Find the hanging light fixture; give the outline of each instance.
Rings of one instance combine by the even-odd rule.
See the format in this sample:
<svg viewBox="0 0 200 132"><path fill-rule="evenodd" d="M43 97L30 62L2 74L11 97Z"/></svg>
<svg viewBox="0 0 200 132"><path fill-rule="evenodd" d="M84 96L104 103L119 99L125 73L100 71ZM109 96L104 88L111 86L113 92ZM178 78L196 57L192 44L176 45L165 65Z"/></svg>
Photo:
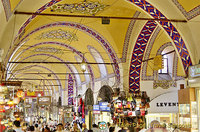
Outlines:
<svg viewBox="0 0 200 132"><path fill-rule="evenodd" d="M37 96L40 97L41 97L41 93L38 93Z"/></svg>
<svg viewBox="0 0 200 132"><path fill-rule="evenodd" d="M84 72L86 71L86 67L87 63L86 64L84 57L84 53L83 55L83 59L81 63L81 71Z"/></svg>

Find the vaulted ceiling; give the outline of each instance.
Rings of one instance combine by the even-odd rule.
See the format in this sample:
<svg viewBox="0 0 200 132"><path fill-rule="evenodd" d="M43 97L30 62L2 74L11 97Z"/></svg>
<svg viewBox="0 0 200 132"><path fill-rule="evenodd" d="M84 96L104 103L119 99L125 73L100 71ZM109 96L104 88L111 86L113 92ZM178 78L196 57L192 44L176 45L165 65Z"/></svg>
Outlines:
<svg viewBox="0 0 200 132"><path fill-rule="evenodd" d="M199 0L194 0L189 2L186 0L164 0L160 1L152 0L125 0L76 0L54 0L50 1L46 0L2 0L0 6L0 22L1 26L0 35L0 48L4 49L3 62L7 69L7 79L15 78L25 78L24 83L31 83L37 85L43 84L51 86L46 88L52 89L56 92L67 87L68 74L63 73L82 73L80 65L75 62L81 62L84 58L86 62L93 63L118 63L114 64L88 64L86 74L72 74L74 80L77 88L84 84L90 83L93 90L95 89L94 82L99 79L107 78L111 76L115 77L116 84L121 84L124 79L124 85L128 85L129 72L129 68L133 58L132 52L135 50L134 46L140 41L138 36L142 35L145 26L147 26L146 20L116 19L110 19L110 24L102 24L102 18L76 17L49 16L15 14L14 11L23 12L33 12L51 14L78 15L93 16L152 18L152 13L158 13L157 8L167 19L173 19L186 20L186 23L178 22L171 22L184 41L187 53L189 53L192 63L196 64L200 58L200 53L198 52L200 39L198 36L200 35L200 4ZM158 48L163 44L167 42L171 42L175 43L162 25L157 25L162 27L160 33L165 32L158 36L153 46ZM7 63L10 62L69 62L66 64L40 63ZM179 56L179 64L183 61L184 57L174 43L174 48ZM183 75L185 68L183 64L179 74ZM148 7L149 2L152 7L148 9L140 7ZM42 79L48 79L45 83ZM49 76L45 73L52 73ZM74 61L74 64L69 63Z"/></svg>

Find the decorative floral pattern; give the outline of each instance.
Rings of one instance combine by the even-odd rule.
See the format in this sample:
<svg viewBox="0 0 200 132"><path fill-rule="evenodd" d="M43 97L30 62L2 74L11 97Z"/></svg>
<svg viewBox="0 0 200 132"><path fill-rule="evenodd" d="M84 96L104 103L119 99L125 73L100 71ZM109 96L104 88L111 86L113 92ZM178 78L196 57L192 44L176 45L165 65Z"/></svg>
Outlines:
<svg viewBox="0 0 200 132"><path fill-rule="evenodd" d="M51 47L39 47L41 48L36 48L32 51L35 52L39 52L46 53L50 53L63 54L63 51L60 49L55 48Z"/></svg>
<svg viewBox="0 0 200 132"><path fill-rule="evenodd" d="M173 25L171 22L159 21L160 24L171 38L175 45L182 61L186 75L188 73L188 69L190 65L192 65L191 59L187 48L184 41L183 40L181 36L177 30ZM129 0L144 10L148 13L154 18L159 19L167 19L162 13L145 0Z"/></svg>
<svg viewBox="0 0 200 132"><path fill-rule="evenodd" d="M51 6L57 4L55 3L62 1L60 0L52 0L46 4L36 11L36 13L41 13L42 12ZM20 29L18 33L19 35L21 33L24 28L25 30L25 27L38 15L32 15L23 25ZM15 39L16 41L16 38Z"/></svg>
<svg viewBox="0 0 200 132"><path fill-rule="evenodd" d="M167 89L171 87L177 87L177 85L176 81L170 80L154 80L153 85L153 89L155 89L159 87L164 88L162 89Z"/></svg>
<svg viewBox="0 0 200 132"><path fill-rule="evenodd" d="M133 93L137 93L140 92L140 74L142 61L144 53L145 50L148 42L150 38L152 33L156 27L158 25L153 21L148 21L143 28L140 34L137 39L132 55L131 61L130 63L129 80L129 92Z"/></svg>
<svg viewBox="0 0 200 132"><path fill-rule="evenodd" d="M69 75L68 80L68 105L72 105L73 103L73 96L72 98L73 94L73 86L74 82L72 77L70 73Z"/></svg>
<svg viewBox="0 0 200 132"><path fill-rule="evenodd" d="M77 12L81 13L94 15L95 14L104 9L104 8L109 5L106 5L100 4L99 2L85 1L87 2L82 2L70 4L59 4L51 6L51 8L50 8L52 12L68 12L72 13Z"/></svg>
<svg viewBox="0 0 200 132"><path fill-rule="evenodd" d="M148 28L152 26L150 25L151 26L148 25L150 21L148 21L144 27L141 32L140 35L137 40L135 47L133 51L130 67L130 71L129 74L130 74L129 79L129 92L139 92L140 88L140 75L142 60L143 55L145 51L146 45L148 41L149 38L147 39L144 37L151 36L152 32ZM191 59L187 48L181 36L177 30L172 24L171 22L159 21L160 24L163 28L168 34L170 36L176 47L180 56L186 74L188 73L188 69L190 65L192 65ZM138 6L148 13L154 18L159 19L167 19L160 11L155 8L149 3L145 0L128 0ZM146 41L143 43L141 43L141 40ZM144 31L147 32L151 32L149 33L143 33ZM153 23L156 25L158 25L154 22L151 23ZM146 31L144 28L147 28Z"/></svg>
<svg viewBox="0 0 200 132"><path fill-rule="evenodd" d="M57 30L53 30L45 32L41 34L34 39L36 39L40 40L41 39L59 39L71 41L78 41L78 37L76 36L77 35L69 31L61 30L63 29L59 29Z"/></svg>

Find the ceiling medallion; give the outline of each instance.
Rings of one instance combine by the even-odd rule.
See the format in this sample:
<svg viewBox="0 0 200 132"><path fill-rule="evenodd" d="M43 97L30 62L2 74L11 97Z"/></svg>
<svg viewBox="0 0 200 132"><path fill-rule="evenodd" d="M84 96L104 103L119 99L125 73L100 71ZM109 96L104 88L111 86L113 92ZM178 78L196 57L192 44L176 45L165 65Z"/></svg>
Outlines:
<svg viewBox="0 0 200 132"><path fill-rule="evenodd" d="M102 10L107 6L109 5L104 5L99 3L99 2L86 1L86 2L75 3L71 4L58 4L50 7L51 11L54 12L68 12L72 13L77 12L85 14L89 14L93 15Z"/></svg>
<svg viewBox="0 0 200 132"><path fill-rule="evenodd" d="M60 29L56 30L52 30L45 32L44 32L35 38L36 39L40 40L41 39L59 39L71 41L78 41L78 38L75 33L69 32L71 31L67 31Z"/></svg>
<svg viewBox="0 0 200 132"><path fill-rule="evenodd" d="M36 48L32 51L35 52L39 52L48 53L52 53L63 54L63 51L60 49L55 48L51 47L39 47L41 48Z"/></svg>

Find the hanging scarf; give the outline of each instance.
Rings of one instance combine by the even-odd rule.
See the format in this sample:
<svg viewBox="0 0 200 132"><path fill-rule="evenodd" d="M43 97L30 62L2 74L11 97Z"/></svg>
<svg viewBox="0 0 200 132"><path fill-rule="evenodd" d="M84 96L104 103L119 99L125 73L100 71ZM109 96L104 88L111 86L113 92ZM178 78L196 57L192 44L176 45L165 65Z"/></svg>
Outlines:
<svg viewBox="0 0 200 132"><path fill-rule="evenodd" d="M82 102L82 117L83 119L85 115L84 110L85 109L84 102Z"/></svg>

